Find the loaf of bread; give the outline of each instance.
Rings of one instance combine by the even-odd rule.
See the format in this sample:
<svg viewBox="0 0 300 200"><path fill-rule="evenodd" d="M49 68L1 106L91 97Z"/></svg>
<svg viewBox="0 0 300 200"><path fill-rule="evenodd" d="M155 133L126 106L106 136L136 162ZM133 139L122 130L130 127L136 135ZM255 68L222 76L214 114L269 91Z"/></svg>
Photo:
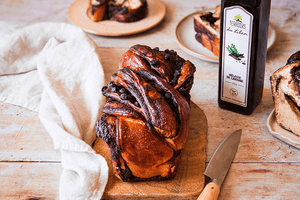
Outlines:
<svg viewBox="0 0 300 200"><path fill-rule="evenodd" d="M215 11L214 13L210 12L206 12L197 14L194 15L194 30L196 31L195 38L199 43L200 43L206 48L212 52L215 56L219 56L220 35L220 19L221 9L220 5L218 6L217 6Z"/></svg>
<svg viewBox="0 0 300 200"><path fill-rule="evenodd" d="M174 177L177 171L180 162L183 149L187 138L190 115L190 90L193 84L195 67L192 63L178 56L176 51L172 50L168 50L160 51L157 47L153 49L144 45L134 45L128 51L124 53L120 61L119 69L116 73L112 75L112 79L102 90L103 95L107 97L108 100L102 109L103 115L98 121L96 126L97 136L103 139L107 144L110 150L114 174L123 181L160 180L170 179Z"/></svg>
<svg viewBox="0 0 300 200"><path fill-rule="evenodd" d="M145 0L90 0L90 2L88 10L88 16L89 16L91 20L95 21L108 20L112 20L120 22L132 22L140 20L146 17L148 10L147 1Z"/></svg>
<svg viewBox="0 0 300 200"><path fill-rule="evenodd" d="M288 60L286 66L280 68L271 75L270 79L272 92L275 110L275 114L276 122L283 128L292 132L296 135L300 136L300 50L291 56Z"/></svg>

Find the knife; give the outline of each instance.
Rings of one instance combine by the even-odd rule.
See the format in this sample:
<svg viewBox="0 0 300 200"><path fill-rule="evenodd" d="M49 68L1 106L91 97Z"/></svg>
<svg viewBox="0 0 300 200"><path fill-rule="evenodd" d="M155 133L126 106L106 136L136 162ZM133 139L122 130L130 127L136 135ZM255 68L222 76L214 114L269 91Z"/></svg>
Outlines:
<svg viewBox="0 0 300 200"><path fill-rule="evenodd" d="M242 131L240 128L239 130L235 131L225 138L218 148L215 152L208 165L204 173L204 175L210 178L211 182L207 184L200 195L197 200L216 200L218 197L220 190L220 189L229 169L234 158L239 145L240 140Z"/></svg>

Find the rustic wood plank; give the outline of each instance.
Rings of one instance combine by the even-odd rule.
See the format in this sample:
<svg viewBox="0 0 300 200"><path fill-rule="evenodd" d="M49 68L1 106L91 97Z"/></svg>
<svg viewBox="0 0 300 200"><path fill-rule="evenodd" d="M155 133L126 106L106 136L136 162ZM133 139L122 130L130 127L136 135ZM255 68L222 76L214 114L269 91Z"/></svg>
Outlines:
<svg viewBox="0 0 300 200"><path fill-rule="evenodd" d="M269 200L278 199L292 200L296 199L300 196L300 192L298 189L300 186L300 177L294 174L299 174L300 163L233 163L222 187L219 199L227 199L241 200L248 199L265 199ZM46 200L51 199L58 199L58 188L60 175L62 171L61 165L58 163L40 163L36 162L32 163L28 162L0 162L0 190L0 199L8 200L17 199L29 199L34 197ZM156 183L148 182L149 186L155 187ZM144 196L140 195L135 198L143 200ZM156 189L163 191L164 187L156 187ZM179 198L181 194L177 194L179 199L186 199L184 198ZM132 199L130 195L126 199ZM128 185L132 185L131 183L127 183ZM116 187L117 191L120 188ZM138 191L140 189L134 188ZM108 199L114 199L113 197Z"/></svg>
<svg viewBox="0 0 300 200"><path fill-rule="evenodd" d="M53 147L52 139L41 123L36 112L30 111L21 107L3 103L0 103L0 144L1 142L0 151L0 161L60 161L60 154L59 150L55 150Z"/></svg>
<svg viewBox="0 0 300 200"><path fill-rule="evenodd" d="M300 163L234 163L231 167L225 180L220 193L219 199L232 199L236 200L255 199L263 199L270 200L279 199L290 200L299 199L300 193L299 189L300 185L300 177L295 174L299 174L300 170Z"/></svg>
<svg viewBox="0 0 300 200"><path fill-rule="evenodd" d="M58 199L58 192L60 176L62 171L61 163L50 163L28 162L0 162L0 199L6 200L21 199L43 199L47 200L54 199Z"/></svg>

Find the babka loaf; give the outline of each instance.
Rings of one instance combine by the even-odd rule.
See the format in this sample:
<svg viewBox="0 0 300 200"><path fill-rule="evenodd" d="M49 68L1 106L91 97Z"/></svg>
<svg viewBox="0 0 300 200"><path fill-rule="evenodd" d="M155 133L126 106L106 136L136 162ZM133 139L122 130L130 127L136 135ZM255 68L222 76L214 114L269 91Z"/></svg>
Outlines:
<svg viewBox="0 0 300 200"><path fill-rule="evenodd" d="M283 128L292 132L296 135L300 136L300 51L298 51L289 58L287 62L286 66L282 67L273 73L273 74L270 78L272 93L274 102L276 122Z"/></svg>
<svg viewBox="0 0 300 200"><path fill-rule="evenodd" d="M177 171L181 158L182 152L187 138L190 115L190 91L193 84L195 67L191 62L182 58L173 50L168 50L160 51L157 47L153 49L147 46L141 45L134 45L121 57L118 71L112 75L112 79L107 85L102 88L102 93L108 100L102 109L103 115L98 121L96 126L97 136L103 139L107 144L110 150L112 164L115 175L123 181L159 180L170 179L174 177Z"/></svg>
<svg viewBox="0 0 300 200"><path fill-rule="evenodd" d="M206 12L194 15L194 30L196 31L195 38L198 42L202 44L204 47L213 52L214 55L219 56L220 33L220 19L221 9L220 5L218 6L217 6L215 11L214 13L210 12Z"/></svg>
<svg viewBox="0 0 300 200"><path fill-rule="evenodd" d="M132 22L140 20L146 17L148 10L147 1L145 0L90 0L89 8L88 9L89 17L94 21L108 20L112 20L120 22Z"/></svg>

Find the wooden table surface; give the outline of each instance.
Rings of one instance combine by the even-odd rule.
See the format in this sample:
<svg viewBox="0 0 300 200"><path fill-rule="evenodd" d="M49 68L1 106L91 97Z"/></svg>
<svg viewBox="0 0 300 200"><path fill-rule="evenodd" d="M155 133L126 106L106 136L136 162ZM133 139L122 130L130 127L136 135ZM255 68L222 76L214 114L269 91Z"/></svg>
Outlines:
<svg viewBox="0 0 300 200"><path fill-rule="evenodd" d="M220 109L217 104L217 86L218 64L207 62L194 57L182 51L176 42L174 35L175 27L180 20L187 15L203 8L213 8L221 2L218 0L160 0L165 4L167 11L165 18L159 25L152 29L142 33L124 37L104 37L88 34L98 44L107 80L116 70L121 55L131 46L135 44L143 44L164 49L175 49L179 55L193 62L197 68L194 85L191 92L192 99L204 112L207 118L208 124L206 163L210 160L217 147L228 134L237 129L243 129L243 134L238 151L221 190L219 199L300 199L300 150L273 137L269 132L266 125L267 118L274 108L270 88L269 77L277 69L283 66L290 55L300 49L300 6L298 0L272 0L270 21L277 34L275 45L268 53L267 58L263 99L252 115L246 116ZM0 102L0 199L58 199L58 192L59 180L62 169L60 161L60 152L54 149L51 138L45 130L38 118L38 114L20 107ZM0 27L3 32L9 33L14 30L32 23L46 21L71 23L68 18L68 8L74 0L0 0L0 21L11 21L11 26Z"/></svg>

